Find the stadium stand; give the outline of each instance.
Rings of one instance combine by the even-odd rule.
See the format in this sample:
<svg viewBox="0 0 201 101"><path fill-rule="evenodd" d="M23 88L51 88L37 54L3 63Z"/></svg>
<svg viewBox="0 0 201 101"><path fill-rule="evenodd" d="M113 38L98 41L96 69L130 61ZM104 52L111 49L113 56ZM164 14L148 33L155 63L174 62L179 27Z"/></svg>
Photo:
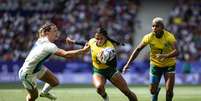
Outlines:
<svg viewBox="0 0 201 101"><path fill-rule="evenodd" d="M139 5L138 6L137 0L124 0L126 1L118 0L100 0L102 1L94 0L84 0L86 1L78 0L69 0L71 1L61 0L52 1L46 0L34 0L30 1L22 0L0 0L0 34L1 38L0 45L0 54L2 54L0 58L3 60L23 60L26 56L28 51L32 47L33 43L36 39L37 30L43 23L47 21L51 21L57 25L60 29L62 34L61 36L61 40L57 42L60 47L67 49L71 48L62 43L66 36L70 36L78 40L87 40L92 36L94 31L97 27L101 25L107 28L111 36L115 39L124 42L122 41L128 40L127 42L130 47L126 50L130 50L132 43L132 35L135 31L135 18L137 14Z"/></svg>
<svg viewBox="0 0 201 101"><path fill-rule="evenodd" d="M121 46L119 49L119 54L118 67L121 68L125 63L125 62L133 48L134 36L136 32L135 26L138 24L137 16L140 11L141 4L140 0L27 0L0 0L0 74L13 73L18 70L36 39L37 30L44 22L51 21L57 25L62 33L59 40L56 43L58 46L67 50L78 48L78 46L72 47L67 46L64 42L66 36L69 36L77 40L86 41L92 36L96 28L101 25L105 27L108 31L110 36L114 39L126 43L125 46ZM197 0L178 0L170 13L168 21L167 28L174 33L178 41L178 48L180 53L178 58L177 69L177 73L201 73L200 63L201 57L201 20L201 3ZM58 57L52 57L48 62L47 60L46 65L51 65L53 67L56 63L58 68L50 68L52 70L57 73L80 73L84 72L88 73L91 72L90 55L77 59L69 59L71 60L58 59ZM135 62L130 65L134 67L130 72L134 74L135 73L148 74L149 59L145 57L145 60ZM146 74L144 78L148 78ZM16 77L16 73L13 77ZM0 78L1 80L6 78ZM197 78L201 81L201 78Z"/></svg>
<svg viewBox="0 0 201 101"><path fill-rule="evenodd" d="M169 26L168 29L172 31L175 35L178 41L178 48L180 52L180 54L178 58L180 60L191 61L200 60L201 58L201 44L200 46L201 40L201 27L200 29L201 23L201 4L199 0L178 0L170 13L170 15L168 25Z"/></svg>

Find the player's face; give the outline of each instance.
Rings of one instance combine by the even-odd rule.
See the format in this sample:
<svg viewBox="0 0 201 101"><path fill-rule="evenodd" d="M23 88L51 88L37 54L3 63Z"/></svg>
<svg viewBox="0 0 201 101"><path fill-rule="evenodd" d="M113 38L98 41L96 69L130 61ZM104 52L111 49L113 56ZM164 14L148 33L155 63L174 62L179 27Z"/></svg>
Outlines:
<svg viewBox="0 0 201 101"><path fill-rule="evenodd" d="M59 37L59 32L57 27L55 26L51 26L51 29L48 33L48 39L52 42L56 41Z"/></svg>
<svg viewBox="0 0 201 101"><path fill-rule="evenodd" d="M163 29L161 28L163 27L158 24L154 23L152 25L152 31L156 33L162 31Z"/></svg>
<svg viewBox="0 0 201 101"><path fill-rule="evenodd" d="M95 34L96 44L97 46L101 46L105 43L106 39L107 38L103 35L98 33Z"/></svg>

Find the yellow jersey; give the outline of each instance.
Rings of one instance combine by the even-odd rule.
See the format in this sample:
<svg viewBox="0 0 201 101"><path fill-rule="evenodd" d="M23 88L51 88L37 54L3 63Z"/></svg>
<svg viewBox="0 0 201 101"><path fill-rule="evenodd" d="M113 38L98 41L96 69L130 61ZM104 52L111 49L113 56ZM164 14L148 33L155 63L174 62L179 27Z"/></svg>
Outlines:
<svg viewBox="0 0 201 101"><path fill-rule="evenodd" d="M97 60L97 55L100 51L101 52L102 49L107 48L114 48L113 44L108 40L104 43L105 44L101 46L97 46L96 44L96 40L97 39L93 38L89 40L89 45L91 50L92 62L93 67L97 68L98 69L104 69L110 67L108 65L101 63Z"/></svg>
<svg viewBox="0 0 201 101"><path fill-rule="evenodd" d="M166 60L160 61L156 56L156 54L166 54L171 52L172 50L173 52L173 48L172 46L175 41L176 43L176 40L173 34L165 30L164 29L164 33L162 37L160 38L156 38L154 34L156 33L152 32L151 32L143 37L142 42L143 44L151 46L150 47L150 63L155 65L159 67L164 67L171 66L176 64L176 59L175 57L164 59Z"/></svg>

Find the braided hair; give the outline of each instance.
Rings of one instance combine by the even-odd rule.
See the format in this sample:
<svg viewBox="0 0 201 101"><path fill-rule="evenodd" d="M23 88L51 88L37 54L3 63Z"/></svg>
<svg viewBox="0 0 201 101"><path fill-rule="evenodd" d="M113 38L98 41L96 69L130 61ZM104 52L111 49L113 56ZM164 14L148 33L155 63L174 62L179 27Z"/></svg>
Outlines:
<svg viewBox="0 0 201 101"><path fill-rule="evenodd" d="M107 31L104 29L106 28L100 27L97 29L96 28L96 33L100 34L106 37L107 39L107 40L111 41L111 42L116 44L117 45L121 45L121 43L120 43L115 40L111 39L108 35Z"/></svg>

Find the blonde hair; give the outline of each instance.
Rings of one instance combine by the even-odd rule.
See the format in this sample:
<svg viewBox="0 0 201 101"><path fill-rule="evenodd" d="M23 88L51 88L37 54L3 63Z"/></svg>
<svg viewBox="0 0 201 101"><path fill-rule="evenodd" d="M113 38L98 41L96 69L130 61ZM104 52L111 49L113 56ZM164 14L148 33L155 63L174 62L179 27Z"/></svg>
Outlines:
<svg viewBox="0 0 201 101"><path fill-rule="evenodd" d="M159 17L155 17L152 21L152 24L158 24L162 26L163 29L164 27L164 22L163 18Z"/></svg>
<svg viewBox="0 0 201 101"><path fill-rule="evenodd" d="M49 23L46 23L39 28L38 32L38 36L39 38L45 36L45 32L49 32L51 30L51 26L57 26L53 23L47 22Z"/></svg>

